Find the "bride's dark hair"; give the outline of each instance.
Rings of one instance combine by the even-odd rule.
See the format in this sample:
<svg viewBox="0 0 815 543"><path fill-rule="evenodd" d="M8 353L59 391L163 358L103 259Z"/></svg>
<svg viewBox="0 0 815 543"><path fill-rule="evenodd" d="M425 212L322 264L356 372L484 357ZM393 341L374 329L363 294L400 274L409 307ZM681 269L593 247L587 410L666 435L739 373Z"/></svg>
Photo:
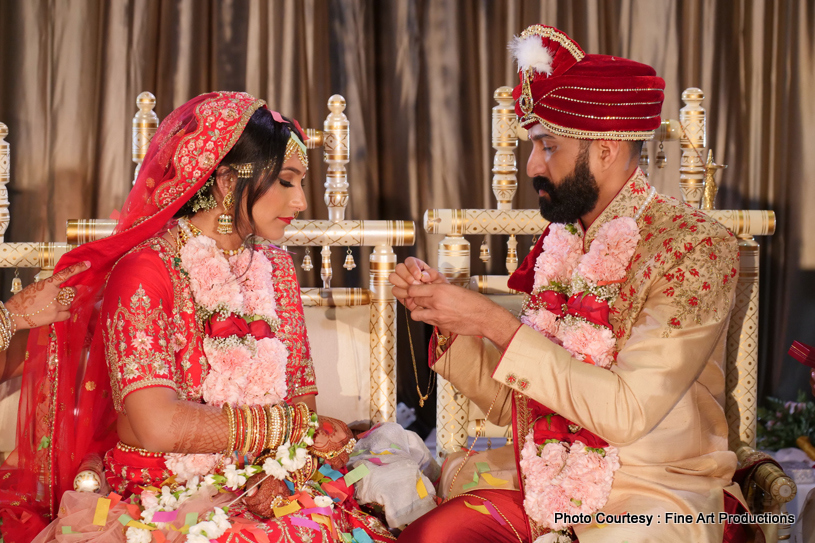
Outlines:
<svg viewBox="0 0 815 543"><path fill-rule="evenodd" d="M285 122L277 122L266 107L255 110L238 140L219 165L232 166L250 163L254 165L252 178L238 177L233 194L235 202L241 202L246 194L246 217L243 217L243 207L237 204L234 208L234 223L238 230L254 232L256 227L253 215L253 206L277 181L282 166L286 148L292 131L301 139L302 135L297 131L289 118L282 117ZM176 213L175 218L194 214L193 205L201 192L200 191ZM202 190L205 196L211 195L213 183L208 183Z"/></svg>

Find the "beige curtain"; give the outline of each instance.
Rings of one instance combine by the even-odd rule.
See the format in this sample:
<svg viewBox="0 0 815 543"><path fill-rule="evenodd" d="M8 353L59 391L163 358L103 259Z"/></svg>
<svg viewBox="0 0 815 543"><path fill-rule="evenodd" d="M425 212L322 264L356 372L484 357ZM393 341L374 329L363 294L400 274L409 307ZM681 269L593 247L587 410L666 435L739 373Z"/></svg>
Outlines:
<svg viewBox="0 0 815 543"><path fill-rule="evenodd" d="M491 0L0 0L0 120L9 126L12 149L11 226L6 241L63 240L66 218L105 217L121 205L132 180L129 127L138 93L148 89L156 95L160 118L195 94L211 90L245 90L266 99L272 107L298 118L304 126L321 127L332 93L344 94L352 127L351 194L348 217L372 219L413 219L420 228L423 211L432 207L494 207L489 182L492 158L489 111L494 89L517 80L505 49L509 38L530 24L540 22L561 27L589 52L625 56L653 65L667 83L663 116L677 118L682 89L695 85L705 90L708 115L708 145L728 168L721 176L720 208L775 209L779 219L776 236L759 240L762 246L761 392L789 396L807 384L804 368L783 355L793 338L815 344L815 221L807 210L815 204L815 187L804 179L815 170L812 127L813 35L815 7L807 0L543 0L539 1ZM678 195L678 149L668 145L669 168L653 171L652 181L663 193ZM310 217L326 217L322 201L324 166L315 162L310 173ZM522 143L519 154L520 188L515 207L535 207L537 202L523 169L529 149ZM493 239L491 266L474 259L474 273L502 273L502 244ZM399 251L400 258L412 253L433 260L437 241L420 233L415 248ZM365 283L365 256L355 252L359 266L355 273L341 275L335 261L336 284ZM407 396L412 383L409 357L399 350ZM522 239L522 257L531 240Z"/></svg>

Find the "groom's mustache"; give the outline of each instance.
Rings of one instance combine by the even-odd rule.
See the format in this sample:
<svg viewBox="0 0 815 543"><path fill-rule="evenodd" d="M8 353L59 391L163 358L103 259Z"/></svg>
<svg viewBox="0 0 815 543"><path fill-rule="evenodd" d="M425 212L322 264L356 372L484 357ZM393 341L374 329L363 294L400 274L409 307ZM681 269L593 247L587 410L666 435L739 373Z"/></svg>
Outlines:
<svg viewBox="0 0 815 543"><path fill-rule="evenodd" d="M533 186L535 191L538 192L542 190L549 194L551 196L557 189L556 187L549 178L542 176L537 176L532 179Z"/></svg>

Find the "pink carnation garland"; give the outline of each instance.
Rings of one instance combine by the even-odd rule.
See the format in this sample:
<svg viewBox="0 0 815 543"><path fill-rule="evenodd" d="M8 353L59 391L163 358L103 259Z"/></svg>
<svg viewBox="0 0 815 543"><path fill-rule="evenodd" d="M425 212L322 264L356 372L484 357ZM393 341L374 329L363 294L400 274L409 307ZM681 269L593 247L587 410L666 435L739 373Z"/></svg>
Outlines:
<svg viewBox="0 0 815 543"><path fill-rule="evenodd" d="M185 223L181 220L178 227L187 229L190 238L180 251L181 263L189 278L194 300L198 310L208 318L216 313L266 321L275 330L279 324L272 278L272 264L261 251L244 251L227 259L217 247L214 240L202 235L192 237ZM286 394L286 366L288 358L288 349L279 339L272 337L257 339L251 335L241 337L235 335L224 338L206 337L203 350L210 368L202 384L204 400L207 404L220 407L227 403L233 406L246 405L273 405L284 399ZM221 454L171 454L166 456L167 467L176 475L178 481L182 482L211 473L223 458Z"/></svg>
<svg viewBox="0 0 815 543"><path fill-rule="evenodd" d="M592 294L602 304L606 305L616 298L640 238L638 226L633 218L619 218L608 222L600 228L587 253L583 255L583 238L574 225L553 224L543 243L543 251L536 261L532 297L527 301L521 321L561 345L577 359L609 369L614 361L616 341L611 328L593 323L579 315L569 314L562 308L549 308L534 297L548 290L567 296ZM605 504L609 495L614 473L620 466L617 450L610 445L601 450L587 448L580 440L572 444L551 442L536 446L531 430L522 449L521 468L525 476L525 510L530 517L552 530L563 531L568 524L554 522L553 512L593 514Z"/></svg>

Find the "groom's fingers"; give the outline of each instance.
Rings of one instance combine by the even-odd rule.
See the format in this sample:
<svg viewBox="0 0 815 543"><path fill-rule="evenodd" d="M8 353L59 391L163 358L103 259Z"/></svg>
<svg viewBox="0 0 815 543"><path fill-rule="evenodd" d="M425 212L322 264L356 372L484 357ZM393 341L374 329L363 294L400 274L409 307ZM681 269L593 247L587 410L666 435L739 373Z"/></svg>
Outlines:
<svg viewBox="0 0 815 543"><path fill-rule="evenodd" d="M414 257L408 257L404 263L405 268L413 279L418 282L421 282L423 276L422 271L429 267L426 263Z"/></svg>

